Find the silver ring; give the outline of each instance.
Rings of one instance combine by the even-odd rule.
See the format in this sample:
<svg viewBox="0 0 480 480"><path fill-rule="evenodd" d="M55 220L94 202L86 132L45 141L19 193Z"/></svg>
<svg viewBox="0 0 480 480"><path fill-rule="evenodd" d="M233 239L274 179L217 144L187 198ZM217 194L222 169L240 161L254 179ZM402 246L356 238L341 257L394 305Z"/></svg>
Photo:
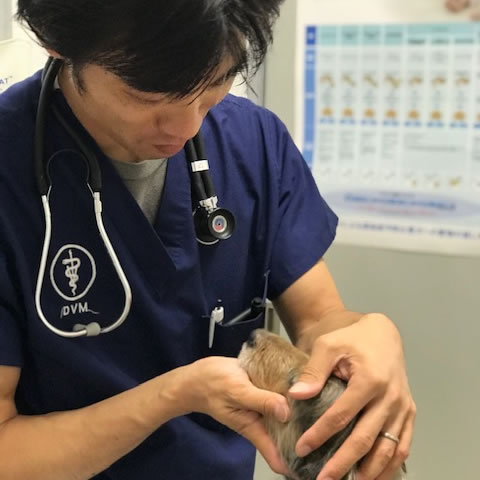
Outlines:
<svg viewBox="0 0 480 480"><path fill-rule="evenodd" d="M400 439L396 436L390 433L386 432L380 432L379 436L383 437L392 441L397 444L399 444Z"/></svg>

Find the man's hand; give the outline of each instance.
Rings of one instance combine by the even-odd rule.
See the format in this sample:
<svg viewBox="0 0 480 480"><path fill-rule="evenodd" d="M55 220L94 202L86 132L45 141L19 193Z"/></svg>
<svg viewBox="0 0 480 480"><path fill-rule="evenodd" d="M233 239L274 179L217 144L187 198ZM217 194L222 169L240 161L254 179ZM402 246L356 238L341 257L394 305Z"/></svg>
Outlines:
<svg viewBox="0 0 480 480"><path fill-rule="evenodd" d="M308 399L319 393L328 377L332 373L348 382L347 389L327 411L297 442L297 454L304 456L321 445L335 433L341 430L361 411L361 416L350 436L323 469L316 480L340 480L357 461L362 460L357 480L390 480L408 456L412 437L416 408L410 392L406 375L404 358L400 336L396 328L388 318L380 314L368 314L352 325L318 337L313 344L311 359L297 382L290 391L291 398ZM399 444L381 436L381 432L387 432L400 439ZM315 325L301 334L315 336Z"/></svg>
<svg viewBox="0 0 480 480"><path fill-rule="evenodd" d="M247 374L239 365L237 359L222 357L210 357L199 360L186 368L194 372L189 381L188 396L189 405L188 410L207 414L248 439L263 456L274 472L281 474L288 475L288 470L278 453L277 449L265 430L263 416L268 413L281 422L287 421L289 414L288 402L282 395L256 388L250 381Z"/></svg>
<svg viewBox="0 0 480 480"><path fill-rule="evenodd" d="M454 12L458 12L468 7L470 3L470 0L445 0L445 5L450 11Z"/></svg>

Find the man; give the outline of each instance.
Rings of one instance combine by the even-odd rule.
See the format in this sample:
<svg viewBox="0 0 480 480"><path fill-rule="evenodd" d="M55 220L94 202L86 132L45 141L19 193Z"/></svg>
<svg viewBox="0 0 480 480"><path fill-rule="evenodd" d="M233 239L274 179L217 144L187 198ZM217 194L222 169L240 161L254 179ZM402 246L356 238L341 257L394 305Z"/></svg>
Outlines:
<svg viewBox="0 0 480 480"><path fill-rule="evenodd" d="M286 398L254 388L234 358L251 331L263 324L259 316L229 327L227 322L265 292L272 298L293 341L312 354L310 363L290 395L304 399L316 394L331 371L350 381L345 394L297 444L298 455L307 455L363 408L364 414L347 442L321 473L319 479L340 479L353 463L363 456L362 478L388 480L408 454L415 413L406 378L400 336L391 321L381 314L362 315L345 309L322 258L334 237L336 218L319 195L309 171L285 129L275 116L244 99L227 96L235 74L258 66L263 60L281 0L114 0L20 0L18 13L52 56L64 61L50 102L98 159L103 180L102 192L104 223L132 289L132 308L124 324L110 333L72 339L56 335L39 320L39 309L57 329L72 331L79 324L110 324L121 315L125 295L96 230L91 194L85 183L86 170L77 144L50 108L45 127L45 167L51 180L50 200L52 232L44 275L37 275L45 231L33 170L35 118L42 81L39 73L0 96L0 246L0 479L179 479L198 478L244 480L253 476L255 445L276 472L287 473L263 427L262 413L269 411L285 422L289 415ZM191 214L196 205L182 146L201 129L219 202L235 214L236 230L230 239L209 246L197 241ZM209 342L210 316L221 299L226 319L214 328L213 343ZM37 303L33 292L40 283Z"/></svg>

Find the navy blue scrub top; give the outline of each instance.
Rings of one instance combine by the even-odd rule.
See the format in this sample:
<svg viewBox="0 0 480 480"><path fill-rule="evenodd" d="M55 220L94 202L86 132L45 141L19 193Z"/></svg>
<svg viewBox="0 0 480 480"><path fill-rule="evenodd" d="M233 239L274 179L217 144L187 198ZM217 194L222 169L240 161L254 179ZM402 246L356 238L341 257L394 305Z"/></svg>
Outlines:
<svg viewBox="0 0 480 480"><path fill-rule="evenodd" d="M263 326L262 317L231 327L217 326L212 350L208 348L209 316L218 299L222 299L227 321L247 308L254 296L262 296L266 286L268 298L274 299L321 259L334 238L337 218L322 199L309 170L283 124L272 113L244 99L228 96L209 112L202 127L213 180L221 205L235 213L237 229L230 239L210 247L197 243L192 220L192 197L186 160L183 151L170 159L161 205L152 227L110 163L76 119L58 90L52 100L96 153L103 177L103 211L105 226L130 283L133 296L132 310L123 325L111 333L90 338L67 339L54 334L43 325L36 313L34 294L45 229L41 201L34 182L33 145L34 123L40 88L39 72L0 96L0 365L20 366L22 371L16 395L17 408L20 414L42 414L79 408L105 399L172 369L210 355L236 356L251 330ZM46 133L46 147L50 160L52 236L41 299L44 312L51 323L64 330L71 330L74 324L95 321L107 326L121 314L124 294L97 231L91 195L85 183L86 168L72 140L50 113ZM193 414L168 421L137 448L95 479L141 479L182 480L204 478L211 480L247 480L253 477L255 451L249 442L205 415Z"/></svg>

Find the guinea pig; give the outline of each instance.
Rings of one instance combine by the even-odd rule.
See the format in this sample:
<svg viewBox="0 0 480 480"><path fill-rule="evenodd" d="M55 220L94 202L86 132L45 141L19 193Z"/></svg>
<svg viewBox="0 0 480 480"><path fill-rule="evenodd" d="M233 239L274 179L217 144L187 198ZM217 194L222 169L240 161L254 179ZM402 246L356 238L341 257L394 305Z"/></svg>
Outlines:
<svg viewBox="0 0 480 480"><path fill-rule="evenodd" d="M273 440L290 471L296 480L314 480L327 462L339 448L354 428L357 418L353 419L343 430L335 434L316 450L305 457L298 457L295 452L295 445L302 434L315 423L322 414L327 410L346 388L346 383L338 378L331 376L320 393L311 399L305 400L297 400L289 399L291 414L290 420L286 423L277 422L274 417L267 415L264 418L266 429ZM296 381L309 358L306 354L281 337L262 329L258 329L252 332L249 338L243 345L238 358L241 366L247 373L253 384L259 388L279 393L286 396L289 389ZM355 480L357 468L356 464L341 480ZM395 480L406 480L405 465L396 475Z"/></svg>

